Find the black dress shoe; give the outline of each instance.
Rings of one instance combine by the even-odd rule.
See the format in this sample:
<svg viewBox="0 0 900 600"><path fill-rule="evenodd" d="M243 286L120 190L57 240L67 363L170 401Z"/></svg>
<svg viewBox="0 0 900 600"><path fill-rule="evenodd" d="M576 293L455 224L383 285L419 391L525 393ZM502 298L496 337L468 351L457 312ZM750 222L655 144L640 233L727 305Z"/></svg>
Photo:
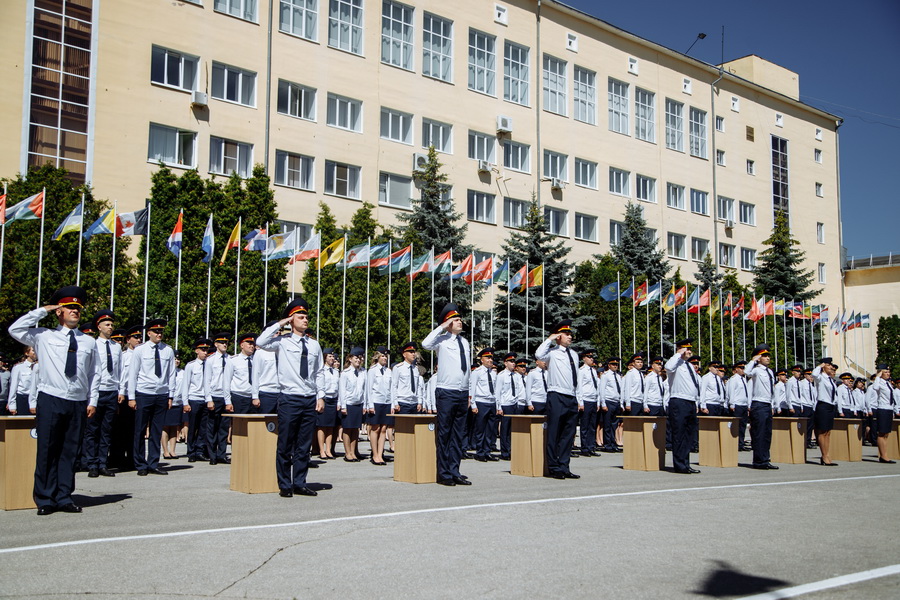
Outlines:
<svg viewBox="0 0 900 600"><path fill-rule="evenodd" d="M218 464L218 463L217 459L211 459L209 462L210 465L214 466Z"/></svg>
<svg viewBox="0 0 900 600"><path fill-rule="evenodd" d="M562 472L551 472L548 476L555 479L559 479L561 480L566 478L565 474Z"/></svg>
<svg viewBox="0 0 900 600"><path fill-rule="evenodd" d="M148 470L146 469L141 469L137 470L137 475L140 476L147 476L148 474Z"/></svg>
<svg viewBox="0 0 900 600"><path fill-rule="evenodd" d="M487 462L488 460L489 459L485 456L479 455L475 455L474 459L477 461L482 462Z"/></svg>
<svg viewBox="0 0 900 600"><path fill-rule="evenodd" d="M580 479L581 476L573 473L569 471L564 473L564 478L569 479Z"/></svg>
<svg viewBox="0 0 900 600"><path fill-rule="evenodd" d="M293 491L290 489L280 489L279 492L280 497L288 498L293 497Z"/></svg>
<svg viewBox="0 0 900 600"><path fill-rule="evenodd" d="M777 470L780 468L779 467L770 463L766 463L765 468L768 470Z"/></svg>
<svg viewBox="0 0 900 600"><path fill-rule="evenodd" d="M597 457L601 456L601 452L597 450L592 450L590 454L592 456Z"/></svg>
<svg viewBox="0 0 900 600"><path fill-rule="evenodd" d="M57 510L62 512L71 513L81 513L83 508L73 503L69 503L58 508Z"/></svg>
<svg viewBox="0 0 900 600"><path fill-rule="evenodd" d="M459 477L466 480L470 479L468 477L464 475L460 475Z"/></svg>
<svg viewBox="0 0 900 600"><path fill-rule="evenodd" d="M99 474L105 477L115 477L115 473L104 467L104 468L99 469Z"/></svg>
<svg viewBox="0 0 900 600"><path fill-rule="evenodd" d="M820 458L820 465L825 466L837 466L838 463L831 462L829 463L825 463L823 459Z"/></svg>
<svg viewBox="0 0 900 600"><path fill-rule="evenodd" d="M494 454L490 454L486 456L487 461L493 462L497 462L501 460L502 458L503 457L497 458L499 457L492 455Z"/></svg>
<svg viewBox="0 0 900 600"><path fill-rule="evenodd" d="M382 466L386 466L387 463L384 461L375 461L374 459L370 459L370 461L373 465Z"/></svg>
<svg viewBox="0 0 900 600"><path fill-rule="evenodd" d="M91 478L95 478L99 477L99 470L95 468L93 468L88 471L88 477Z"/></svg>
<svg viewBox="0 0 900 600"><path fill-rule="evenodd" d="M44 507L39 507L37 510L37 514L41 516L49 515L56 511L55 507L49 506L42 506Z"/></svg>
<svg viewBox="0 0 900 600"><path fill-rule="evenodd" d="M310 496L317 496L317 492L307 487L296 487L292 490L295 495Z"/></svg>
<svg viewBox="0 0 900 600"><path fill-rule="evenodd" d="M194 456L189 456L188 458L188 462L191 463L193 463L199 460L198 457Z"/></svg>
<svg viewBox="0 0 900 600"><path fill-rule="evenodd" d="M147 470L148 473L158 475L168 475L168 472L158 468L152 468Z"/></svg>
<svg viewBox="0 0 900 600"><path fill-rule="evenodd" d="M219 462L223 463L224 464L231 464L231 459L226 457L226 458L220 460Z"/></svg>
<svg viewBox="0 0 900 600"><path fill-rule="evenodd" d="M879 457L879 463L890 464L896 464L896 460L886 459Z"/></svg>
<svg viewBox="0 0 900 600"><path fill-rule="evenodd" d="M452 478L448 479L442 479L437 481L438 485L449 486L451 487L456 485L456 481Z"/></svg>
<svg viewBox="0 0 900 600"><path fill-rule="evenodd" d="M701 471L697 469L692 468L688 468L688 473L695 474L700 473Z"/></svg>
<svg viewBox="0 0 900 600"><path fill-rule="evenodd" d="M460 476L457 476L453 477L453 482L458 485L462 485L466 486L468 485L472 485L472 482Z"/></svg>
<svg viewBox="0 0 900 600"><path fill-rule="evenodd" d="M674 472L680 474L691 474L699 471L694 470L694 469L689 468L687 469L674 469Z"/></svg>

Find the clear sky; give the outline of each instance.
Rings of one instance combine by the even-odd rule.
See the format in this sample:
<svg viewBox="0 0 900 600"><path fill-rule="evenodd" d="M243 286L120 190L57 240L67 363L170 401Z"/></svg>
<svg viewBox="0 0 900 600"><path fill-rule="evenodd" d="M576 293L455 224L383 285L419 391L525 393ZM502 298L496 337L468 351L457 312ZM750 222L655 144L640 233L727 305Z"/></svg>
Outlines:
<svg viewBox="0 0 900 600"><path fill-rule="evenodd" d="M900 10L900 0L756 0L748 3L734 0L639 0L632 2L601 0L560 0L569 5L627 31L680 52L685 52L701 31L708 36L695 44L689 55L713 65L722 62L722 26L725 30L724 56L727 61L753 53L799 74L801 101L845 119L839 131L843 237L848 256L900 254L900 184Z"/></svg>

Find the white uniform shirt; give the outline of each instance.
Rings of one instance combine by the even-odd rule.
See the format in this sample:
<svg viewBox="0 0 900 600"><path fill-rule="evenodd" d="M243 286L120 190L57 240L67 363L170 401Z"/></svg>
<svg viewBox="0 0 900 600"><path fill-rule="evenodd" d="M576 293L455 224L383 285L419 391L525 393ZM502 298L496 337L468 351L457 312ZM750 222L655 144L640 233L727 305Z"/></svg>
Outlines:
<svg viewBox="0 0 900 600"><path fill-rule="evenodd" d="M498 409L518 404L518 399L519 395L524 395L524 386L518 374L508 369L505 369L497 375L495 388L496 404Z"/></svg>
<svg viewBox="0 0 900 600"><path fill-rule="evenodd" d="M492 369L488 369L483 364L471 371L469 382L470 408L476 408L476 403L488 403L496 405L496 398L498 381L499 377Z"/></svg>
<svg viewBox="0 0 900 600"><path fill-rule="evenodd" d="M206 370L209 371L208 388L209 396L207 400L212 401L213 397L223 398L227 404L231 404L230 395L226 395L226 391L225 374L230 356L226 353L216 351L206 359Z"/></svg>
<svg viewBox="0 0 900 600"><path fill-rule="evenodd" d="M293 333L275 337L275 333L281 328L280 322L276 322L260 334L257 339L257 347L274 351L277 356L277 368L279 387L281 392L288 395L313 396L319 399L324 397L324 383L321 377L321 368L323 364L323 358L320 345L316 340L303 336L299 336ZM303 377L301 373L301 363L306 360L307 376ZM307 358L302 357L304 345L306 349Z"/></svg>
<svg viewBox="0 0 900 600"><path fill-rule="evenodd" d="M708 372L701 377L701 384L700 409L706 409L709 404L721 405L725 405L725 387L720 377L710 372Z"/></svg>
<svg viewBox="0 0 900 600"><path fill-rule="evenodd" d="M622 377L622 400L626 409L630 409L632 404L636 404L642 410L643 398L645 390L644 376L638 369L631 367Z"/></svg>
<svg viewBox="0 0 900 600"><path fill-rule="evenodd" d="M391 404L390 392L391 376L392 376L391 369L386 366L383 367L376 363L368 369L367 376L366 390L367 402L366 409L372 409L374 404Z"/></svg>
<svg viewBox="0 0 900 600"><path fill-rule="evenodd" d="M32 409L36 407L36 396L31 394L33 374L38 362L33 362L25 360L13 366L9 382L9 393L7 409L11 411L15 409L19 415L25 414L25 407L19 408L17 404L17 396L24 393L28 398L28 408Z"/></svg>
<svg viewBox="0 0 900 600"><path fill-rule="evenodd" d="M163 342L155 345L148 341L135 348L131 361L128 374L128 400L134 400L136 392L154 395L165 395L171 399L175 393L175 374L174 353L171 347ZM155 362L156 346L159 346L161 375L157 376L155 370Z"/></svg>
<svg viewBox="0 0 900 600"><path fill-rule="evenodd" d="M528 374L526 378L526 402L527 406L533 406L533 402L546 403L547 399L547 393L546 372L539 367L535 367Z"/></svg>
<svg viewBox="0 0 900 600"><path fill-rule="evenodd" d="M322 370L323 384L324 387L323 396L325 398L337 400L339 396L339 389L340 371L338 367L333 367L323 366Z"/></svg>
<svg viewBox="0 0 900 600"><path fill-rule="evenodd" d="M776 378L771 369L753 360L746 364L746 372L748 377L753 384L753 389L751 395L751 402L760 402L767 403L774 408Z"/></svg>
<svg viewBox="0 0 900 600"><path fill-rule="evenodd" d="M223 379L225 385L224 394L227 404L231 404L231 394L248 397L255 400L259 398L258 389L258 376L256 372L255 353L249 356L241 352L227 359ZM251 367L252 369L252 381L250 381Z"/></svg>
<svg viewBox="0 0 900 600"><path fill-rule="evenodd" d="M254 379L257 383L258 392L277 394L280 390L277 371L278 367L276 353L266 349L258 348L254 354Z"/></svg>
<svg viewBox="0 0 900 600"><path fill-rule="evenodd" d="M175 373L175 392L172 396L172 406L183 406L184 369L178 368L176 366Z"/></svg>
<svg viewBox="0 0 900 600"><path fill-rule="evenodd" d="M100 359L100 391L118 391L120 388L120 384L122 373L122 350L120 344L113 340L106 340L99 336L96 340ZM112 370L108 369L110 361L112 364Z"/></svg>
<svg viewBox="0 0 900 600"><path fill-rule="evenodd" d="M602 375L600 379L600 401L604 402L615 401L621 401L623 388L622 379L618 371L607 370Z"/></svg>
<svg viewBox="0 0 900 600"><path fill-rule="evenodd" d="M666 406L668 403L668 382L663 379L662 375L650 371L644 379L645 385L644 387L645 391L643 401L644 407L653 406Z"/></svg>
<svg viewBox="0 0 900 600"><path fill-rule="evenodd" d="M726 382L726 393L728 405L732 410L737 406L749 407L750 399L750 385L747 381L746 377L737 374L733 374Z"/></svg>
<svg viewBox="0 0 900 600"><path fill-rule="evenodd" d="M870 411L874 412L875 409L891 410L897 413L900 408L900 390L895 389L891 382L880 377L877 377L869 388L871 395L871 399L868 406Z"/></svg>
<svg viewBox="0 0 900 600"><path fill-rule="evenodd" d="M667 361L665 366L668 376L670 398L676 398L694 402L698 402L700 397L699 376L696 372L691 364L682 359L682 355L676 353Z"/></svg>
<svg viewBox="0 0 900 600"><path fill-rule="evenodd" d="M814 407L816 402L817 392L816 387L814 382L808 380L804 377L801 381L798 382L798 390L801 407Z"/></svg>
<svg viewBox="0 0 900 600"><path fill-rule="evenodd" d="M338 403L341 410L345 410L348 406L355 405L366 405L366 371L361 368L355 369L349 366L340 373L338 399Z"/></svg>
<svg viewBox="0 0 900 600"><path fill-rule="evenodd" d="M799 387L802 381L802 375L800 380L792 375L789 376L785 385L787 400L791 407L798 411L802 404L800 397Z"/></svg>
<svg viewBox="0 0 900 600"><path fill-rule="evenodd" d="M208 375L207 371L204 367L205 361L196 359L191 361L186 366L182 378L181 393L182 391L182 405L188 405L190 401L197 402L207 402L207 393Z"/></svg>
<svg viewBox="0 0 900 600"><path fill-rule="evenodd" d="M399 406L400 404L415 405L423 405L425 394L425 383L416 365L409 363L404 361L395 365L392 370L391 383L391 395L393 406ZM414 381L415 392L413 390L413 385L412 381Z"/></svg>
<svg viewBox="0 0 900 600"><path fill-rule="evenodd" d="M579 406L584 406L584 402L590 402L597 403L599 399L599 378L594 368L583 363L579 370L579 382L577 396Z"/></svg>
<svg viewBox="0 0 900 600"><path fill-rule="evenodd" d="M774 387L774 395L773 406L776 410L788 412L793 409L787 398L787 387L785 382L777 381Z"/></svg>
<svg viewBox="0 0 900 600"><path fill-rule="evenodd" d="M130 371L131 361L134 355L134 348L127 347L122 353L121 372L122 375L120 379L119 395L128 398L128 382L129 380L127 375Z"/></svg>
<svg viewBox="0 0 900 600"><path fill-rule="evenodd" d="M468 341L464 338L447 332L442 326L438 326L422 341L423 349L435 351L440 369L433 377L437 377L436 386L439 388L456 391L469 391L471 352ZM462 344L462 354L459 348Z"/></svg>
<svg viewBox="0 0 900 600"><path fill-rule="evenodd" d="M817 394L816 401L834 405L837 405L837 392L839 386L832 377L822 372L822 364L813 369L812 375L816 382Z"/></svg>
<svg viewBox="0 0 900 600"><path fill-rule="evenodd" d="M435 395L437 380L433 374L427 382L426 397L426 404L423 410L432 411L436 411L436 399Z"/></svg>
<svg viewBox="0 0 900 600"><path fill-rule="evenodd" d="M569 348L554 343L548 338L539 346L535 354L535 359L547 362L546 377L548 391L576 397L576 392L578 379L577 370L578 359L576 353Z"/></svg>
<svg viewBox="0 0 900 600"><path fill-rule="evenodd" d="M851 388L842 383L842 384L838 386L837 398L838 402L838 413L843 415L845 417L849 417L849 412L855 412L855 405Z"/></svg>

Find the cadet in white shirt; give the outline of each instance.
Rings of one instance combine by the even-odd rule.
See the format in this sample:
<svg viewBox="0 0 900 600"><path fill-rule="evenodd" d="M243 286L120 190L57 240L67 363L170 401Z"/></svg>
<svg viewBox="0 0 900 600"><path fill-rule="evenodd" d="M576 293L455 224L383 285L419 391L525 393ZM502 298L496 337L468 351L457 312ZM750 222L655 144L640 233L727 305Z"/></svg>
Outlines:
<svg viewBox="0 0 900 600"><path fill-rule="evenodd" d="M358 442L364 407L366 400L366 372L362 367L365 352L363 348L357 346L352 348L346 360L345 367L340 376L338 400L340 412L340 423L343 433L343 441L345 453L344 462L359 462L360 458L357 451Z"/></svg>
<svg viewBox="0 0 900 600"><path fill-rule="evenodd" d="M390 394L390 387L392 374L389 365L389 350L384 346L378 346L373 354L372 361L367 373L366 409L369 441L371 449L370 463L383 467L387 464L383 456L388 426L393 426L392 409Z"/></svg>
<svg viewBox="0 0 900 600"><path fill-rule="evenodd" d="M785 383L787 401L795 411L795 415L802 416L802 404L800 396L800 384L803 380L803 367L800 365L791 366L790 375Z"/></svg>
<svg viewBox="0 0 900 600"><path fill-rule="evenodd" d="M644 377L643 371L645 356L641 353L635 353L629 359L627 363L627 371L622 377L622 403L624 414L631 415L641 415L643 412L643 397L645 392ZM620 420L619 427L624 426ZM618 433L617 439L621 437L621 433Z"/></svg>
<svg viewBox="0 0 900 600"><path fill-rule="evenodd" d="M134 443L135 412L128 402L128 375L134 351L143 341L143 325L132 325L124 330L124 345L122 353L118 411L113 421L112 438L108 462L109 466L115 468L120 472L134 470L134 459L133 455Z"/></svg>
<svg viewBox="0 0 900 600"><path fill-rule="evenodd" d="M583 407L580 417L580 455L585 456L599 456L596 446L596 434L599 406L599 378L596 372L595 351L592 347L579 353L583 363L579 370L579 380L577 395L579 406Z"/></svg>
<svg viewBox="0 0 900 600"><path fill-rule="evenodd" d="M511 435L512 415L521 414L519 407L520 399L524 406L525 392L525 386L520 374L516 372L516 362L519 356L515 353L511 352L504 357L504 369L497 376L496 403L497 414L500 418L500 460L511 460Z"/></svg>
<svg viewBox="0 0 900 600"><path fill-rule="evenodd" d="M613 453L620 451L618 427L620 421L619 417L623 388L621 376L618 371L620 362L620 357L612 357L606 362L607 369L600 377L600 384L599 398L600 406L603 416L603 435L604 445L600 450Z"/></svg>
<svg viewBox="0 0 900 600"><path fill-rule="evenodd" d="M833 378L838 366L832 362L831 356L820 359L820 364L813 370L812 375L816 382L817 397L814 415L814 422L817 439L821 454L820 464L824 466L832 466L838 464L831 461L830 454L830 433L833 428L834 419L838 409L838 385Z"/></svg>
<svg viewBox="0 0 900 600"><path fill-rule="evenodd" d="M887 363L881 363L876 366L875 377L871 386L875 391L872 398L873 402L870 408L874 414L877 437L877 443L879 459L879 463L893 464L897 461L891 459L888 454L887 447L888 437L890 433L894 416L900 412L900 404L898 400L900 394L891 383L891 371Z"/></svg>
<svg viewBox="0 0 900 600"><path fill-rule="evenodd" d="M258 390L260 402L259 413L264 414L277 414L278 399L280 394L280 386L278 380L276 355L273 351L257 347L254 357L254 376L258 383ZM266 324L266 328L276 325L277 321L271 321ZM276 331L276 338L282 331Z"/></svg>
<svg viewBox="0 0 900 600"><path fill-rule="evenodd" d="M722 363L716 360L710 360L707 365L707 373L701 377L700 412L705 415L716 416L722 416L725 410L726 396L726 390L721 378L722 370Z"/></svg>
<svg viewBox="0 0 900 600"><path fill-rule="evenodd" d="M394 414L416 414L423 411L425 403L425 383L418 369L416 354L419 348L415 342L410 341L403 345L401 350L403 361L392 368L391 393Z"/></svg>
<svg viewBox="0 0 900 600"><path fill-rule="evenodd" d="M210 460L207 451L207 421L209 412L207 408L206 400L208 396L208 372L205 361L212 350L213 342L208 338L198 338L194 344L196 359L191 361L186 365L182 378L182 402L183 410L189 414L189 425L186 443L189 462L204 461Z"/></svg>
<svg viewBox="0 0 900 600"><path fill-rule="evenodd" d="M35 414L37 398L31 394L32 382L34 370L37 364L37 356L35 350L30 346L26 346L24 350L24 359L12 367L9 383L9 397L7 408L10 414L23 416L30 414Z"/></svg>
<svg viewBox="0 0 900 600"><path fill-rule="evenodd" d="M749 420L749 408L751 392L751 388L745 375L746 361L740 361L731 366L732 374L726 384L726 394L728 405L733 415L739 418L738 433L739 451L746 451L745 435Z"/></svg>
<svg viewBox="0 0 900 600"><path fill-rule="evenodd" d="M812 368L804 368L802 377L798 383L798 391L800 402L800 410L796 413L806 420L807 427L806 436L806 446L811 449L815 447L813 443L812 436L814 428L814 423L813 419L817 396L817 392L815 382L812 376Z"/></svg>
<svg viewBox="0 0 900 600"><path fill-rule="evenodd" d="M330 347L323 349L324 363L322 370L324 410L317 415L316 426L317 443L319 451L319 458L323 460L335 460L333 450L336 443L335 435L338 425L338 417L340 410L338 403L339 393L340 374L334 349Z"/></svg>
<svg viewBox="0 0 900 600"><path fill-rule="evenodd" d="M230 335L226 332L219 332L213 338L216 352L207 358L206 367L208 371L207 408L209 412L207 420L207 448L209 453L211 466L220 463L228 464L230 461L227 456L227 442L230 420L223 417L224 412L232 413L234 409L230 396L226 395L226 367L230 357L227 351Z"/></svg>
<svg viewBox="0 0 900 600"><path fill-rule="evenodd" d="M259 414L260 402L258 388L258 375L255 371L256 333L244 333L239 335L237 340L240 350L236 355L230 357L226 362L223 380L225 385L225 397L230 399L235 414Z"/></svg>
<svg viewBox="0 0 900 600"><path fill-rule="evenodd" d="M842 385L838 387L838 392L837 396L838 402L838 407L837 409L839 418L853 418L856 416L855 411L855 400L852 394L854 377L849 372L841 373L840 378Z"/></svg>
<svg viewBox="0 0 900 600"><path fill-rule="evenodd" d="M670 389L670 398L668 412L668 418L672 424L673 467L676 473L690 474L701 472L690 467L690 453L693 443L697 417L697 406L700 396L699 378L694 368L689 361L693 358L692 349L692 338L686 338L676 343L676 352L666 363L665 367L667 372Z"/></svg>
<svg viewBox="0 0 900 600"><path fill-rule="evenodd" d="M753 450L753 468L775 470L779 468L770 462L770 452L772 432L772 420L775 409L775 375L769 367L771 356L768 344L761 344L754 349L753 357L746 367L747 375L753 383L753 388L750 407L750 420L751 446Z"/></svg>
<svg viewBox="0 0 900 600"><path fill-rule="evenodd" d="M528 372L526 379L526 405L532 408L534 414L541 415L546 414L546 401L548 389L546 379L546 362L539 360L535 360L536 366Z"/></svg>
<svg viewBox="0 0 900 600"><path fill-rule="evenodd" d="M775 415L779 415L788 416L788 413L795 413L792 406L787 397L787 386L788 376L787 371L783 369L779 369L776 373L776 382L774 390L774 394L773 407L775 411Z"/></svg>
<svg viewBox="0 0 900 600"><path fill-rule="evenodd" d="M493 348L487 347L481 350L477 356L481 363L478 367L472 370L469 382L470 388L469 392L471 409L475 416L474 432L475 460L483 462L500 460L491 454L495 444L497 424L496 415L498 407L497 400L499 377L494 371Z"/></svg>
<svg viewBox="0 0 900 600"><path fill-rule="evenodd" d="M665 415L665 407L668 402L668 383L662 374L665 361L662 356L655 356L651 359L649 371L644 379L644 384L643 414L650 416L661 416Z"/></svg>
<svg viewBox="0 0 900 600"><path fill-rule="evenodd" d="M111 477L116 475L107 468L107 463L112 436L113 421L119 404L124 398L119 396L122 372L121 367L122 357L121 346L111 338L114 327L115 316L111 310L105 309L100 311L94 316L93 324L100 335L96 340L100 357L100 379L97 409L94 415L87 420L83 445L83 462L87 468L89 477L97 477L101 475Z"/></svg>
<svg viewBox="0 0 900 600"><path fill-rule="evenodd" d="M437 362L434 365L434 371L426 383L425 411L429 414L435 414L436 410L435 396L436 384L437 380L435 376L437 369Z"/></svg>

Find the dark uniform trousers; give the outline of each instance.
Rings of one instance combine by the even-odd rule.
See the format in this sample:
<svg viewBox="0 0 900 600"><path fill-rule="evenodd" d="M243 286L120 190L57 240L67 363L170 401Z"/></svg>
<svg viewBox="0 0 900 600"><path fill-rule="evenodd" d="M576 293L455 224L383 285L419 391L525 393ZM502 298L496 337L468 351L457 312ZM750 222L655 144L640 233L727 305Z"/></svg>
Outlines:
<svg viewBox="0 0 900 600"><path fill-rule="evenodd" d="M276 471L279 489L291 489L295 487L306 487L308 470L310 461L310 452L316 424L316 397L281 393L278 403L278 433L276 455Z"/></svg>
<svg viewBox="0 0 900 600"><path fill-rule="evenodd" d="M73 401L40 392L38 396L38 409L36 413L37 447L33 495L37 507L58 507L72 503L71 495L75 486L75 463L79 446L83 437L86 418L87 401Z"/></svg>
<svg viewBox="0 0 900 600"><path fill-rule="evenodd" d="M412 403L399 403L399 411L395 414L419 414L417 410L418 404ZM326 411L330 409L335 411L336 402L336 398L333 403L329 404L326 398Z"/></svg>
<svg viewBox="0 0 900 600"><path fill-rule="evenodd" d="M814 426L813 416L814 418L814 408L811 406L802 406L799 415L802 418L806 419L806 424L807 428L806 435L806 444L808 447L811 443Z"/></svg>
<svg viewBox="0 0 900 600"><path fill-rule="evenodd" d="M111 442L113 421L118 407L118 390L105 390L99 392L98 404L94 415L86 420L86 426L83 450L85 466L89 469L107 468L107 461Z"/></svg>
<svg viewBox="0 0 900 600"><path fill-rule="evenodd" d="M662 405L653 405L649 404L645 406L649 409L649 413L640 413L641 416L649 416L656 417L665 416L665 412Z"/></svg>
<svg viewBox="0 0 900 600"><path fill-rule="evenodd" d="M111 446L109 454L108 465L121 471L128 471L134 468L133 450L134 446L135 410L130 407L127 402L119 404L113 421Z"/></svg>
<svg viewBox="0 0 900 600"><path fill-rule="evenodd" d="M615 432L620 421L618 416L621 406L619 401L604 401L608 410L603 413L604 439L604 448L610 451L615 451L617 446L615 439Z"/></svg>
<svg viewBox="0 0 900 600"><path fill-rule="evenodd" d="M669 405L668 415L672 430L672 440L673 466L676 471L687 471L690 467L690 453L693 443L697 419L696 413L697 409L695 402L678 398L671 398Z"/></svg>
<svg viewBox="0 0 900 600"><path fill-rule="evenodd" d="M463 450L478 450L478 439L479 441L478 431L477 416L472 411L467 409L464 432L464 440L465 442ZM495 438L491 437L492 448L494 439Z"/></svg>
<svg viewBox="0 0 900 600"><path fill-rule="evenodd" d="M217 397L213 396L212 399L215 407L211 410L207 409L208 413L207 426L207 447L210 459L220 461L226 459L228 429L230 425L230 420L223 417L225 402L224 397Z"/></svg>
<svg viewBox="0 0 900 600"><path fill-rule="evenodd" d="M271 392L265 392L259 391L260 406L259 409L260 414L277 414L278 402L280 394Z"/></svg>
<svg viewBox="0 0 900 600"><path fill-rule="evenodd" d="M707 404L708 416L724 416L725 412L724 406L720 404L709 403Z"/></svg>
<svg viewBox="0 0 900 600"><path fill-rule="evenodd" d="M231 393L231 399L235 415L236 414L255 414L259 413L259 407L252 406L252 399L248 396Z"/></svg>
<svg viewBox="0 0 900 600"><path fill-rule="evenodd" d="M546 415L546 402L533 402L532 404L534 411L530 414L539 415Z"/></svg>
<svg viewBox="0 0 900 600"><path fill-rule="evenodd" d="M549 391L547 398L547 411L546 448L547 468L550 473L566 473L570 471L569 467L571 456L571 451L578 422L578 405L575 396Z"/></svg>
<svg viewBox="0 0 900 600"><path fill-rule="evenodd" d="M168 394L147 394L136 391L135 396L136 403L135 414L134 445L133 455L135 468L139 470L158 468L161 451L161 437L168 405ZM145 441L144 432L149 424L149 436Z"/></svg>
<svg viewBox="0 0 900 600"><path fill-rule="evenodd" d="M437 388L435 392L436 416L436 442L437 480L444 480L462 476L459 469L463 453L467 414L471 412L469 406L468 392L464 390L452 390Z"/></svg>
<svg viewBox="0 0 900 600"><path fill-rule="evenodd" d="M584 401L584 409L580 417L580 449L582 453L588 453L596 449L596 429L598 417L598 402Z"/></svg>
<svg viewBox="0 0 900 600"><path fill-rule="evenodd" d="M520 407L518 404L502 405L503 416L501 417L499 430L500 442L500 452L501 458L509 459L511 455L511 436L512 422L511 415L523 414L524 407Z"/></svg>
<svg viewBox="0 0 900 600"><path fill-rule="evenodd" d="M478 412L475 416L475 423L473 437L473 443L477 456L484 457L488 456L494 449L494 437L491 432L497 428L496 417L496 404L493 402L481 403L483 402L475 402Z"/></svg>
<svg viewBox="0 0 900 600"><path fill-rule="evenodd" d="M734 416L739 418L738 436L739 438L739 447L745 447L745 441L746 431L749 421L749 406L736 405L734 408Z"/></svg>
<svg viewBox="0 0 900 600"><path fill-rule="evenodd" d="M191 409L189 415L189 425L187 441L187 448L188 456L193 458L208 457L207 438L208 425L207 421L209 417L208 412L207 403L202 400L189 400L189 405Z"/></svg>
<svg viewBox="0 0 900 600"><path fill-rule="evenodd" d="M753 452L753 464L757 465L762 464L767 464L770 460L770 449L772 434L772 408L769 403L755 401L751 403L749 414L751 439L751 443Z"/></svg>

